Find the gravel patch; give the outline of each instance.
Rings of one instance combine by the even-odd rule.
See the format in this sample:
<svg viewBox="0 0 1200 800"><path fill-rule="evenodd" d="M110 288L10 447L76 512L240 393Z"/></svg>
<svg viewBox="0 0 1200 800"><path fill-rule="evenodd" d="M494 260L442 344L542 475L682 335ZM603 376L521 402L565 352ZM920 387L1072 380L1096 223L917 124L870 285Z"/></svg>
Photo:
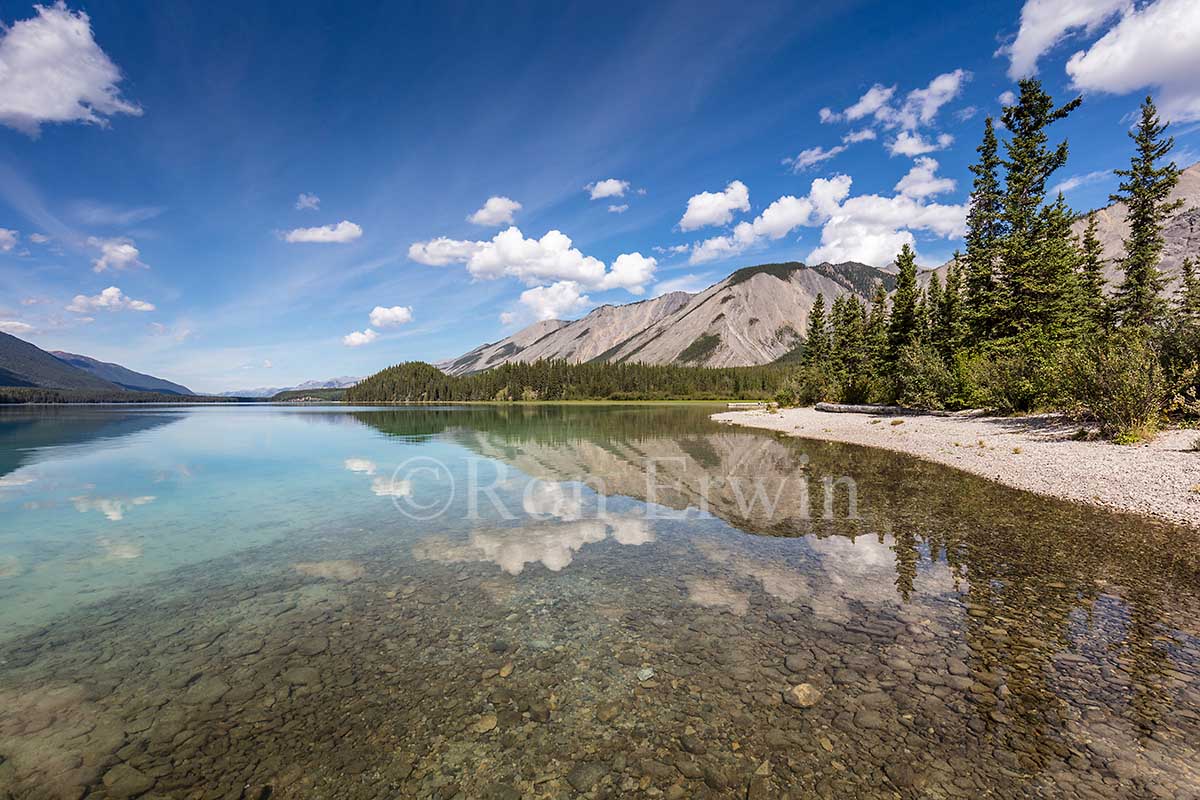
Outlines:
<svg viewBox="0 0 1200 800"><path fill-rule="evenodd" d="M752 411L725 412L712 416L715 421L778 431L800 437L863 445L896 451L960 469L1017 488L1041 494L1200 527L1200 490L1200 462L1200 453L1188 451L1199 432L1190 429L1161 432L1152 442L1133 446L1116 445L1106 441L1074 441L1080 426L1059 415L999 417L973 412L944 416L907 416L900 418L864 414L819 412L809 407L772 412Z"/></svg>

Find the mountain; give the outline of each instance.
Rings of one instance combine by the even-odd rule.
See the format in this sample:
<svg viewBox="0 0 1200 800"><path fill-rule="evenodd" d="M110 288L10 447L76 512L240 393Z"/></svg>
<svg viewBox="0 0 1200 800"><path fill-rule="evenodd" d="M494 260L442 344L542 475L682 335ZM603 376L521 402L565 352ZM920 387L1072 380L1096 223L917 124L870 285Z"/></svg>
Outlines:
<svg viewBox="0 0 1200 800"><path fill-rule="evenodd" d="M30 343L8 334L0 332L0 386L92 390L110 392L122 390L120 386L69 364Z"/></svg>
<svg viewBox="0 0 1200 800"><path fill-rule="evenodd" d="M1200 161L1183 170L1178 183L1171 196L1171 200L1183 200L1183 205L1166 222L1163 232L1165 247L1159 268L1172 288L1179 282L1180 268L1185 255L1200 259ZM1110 291L1118 287L1124 278L1117 260L1124 254L1123 241L1129 232L1126 204L1118 202L1095 211L1098 237L1103 246L1104 255L1108 262L1105 273ZM1081 236L1088 222L1085 217L1073 223L1073 231Z"/></svg>
<svg viewBox="0 0 1200 800"><path fill-rule="evenodd" d="M354 385L361 381L362 377L343 376L325 380L310 380L294 386L276 387L260 387L251 389L233 390L220 393L216 396L231 397L256 398L271 397L283 391L323 389L346 388Z"/></svg>
<svg viewBox="0 0 1200 800"><path fill-rule="evenodd" d="M129 390L154 392L183 395L194 395L192 391L185 386L146 374L136 372L117 364L105 362L86 356L59 351L48 351L54 356L67 364L108 382Z"/></svg>
<svg viewBox="0 0 1200 800"><path fill-rule="evenodd" d="M856 262L809 265L791 262L745 267L697 294L676 292L625 305L604 305L576 321L551 320L536 323L501 341L482 345L460 357L436 365L450 375L466 374L513 361L527 362L542 359L561 359L573 362L598 361L638 361L653 364L673 363L706 366L745 366L769 363L786 355L801 341L816 294L823 293L828 307L837 296L852 293L866 301L876 280L891 289L896 281L893 274Z"/></svg>

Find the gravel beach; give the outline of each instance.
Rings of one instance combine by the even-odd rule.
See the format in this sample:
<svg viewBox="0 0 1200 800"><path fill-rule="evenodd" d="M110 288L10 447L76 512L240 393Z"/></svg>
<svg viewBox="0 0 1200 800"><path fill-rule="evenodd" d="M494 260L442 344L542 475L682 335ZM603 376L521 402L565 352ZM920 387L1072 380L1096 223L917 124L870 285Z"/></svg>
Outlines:
<svg viewBox="0 0 1200 800"><path fill-rule="evenodd" d="M974 412L943 416L886 417L868 414L819 412L810 407L777 411L739 411L716 414L713 418L719 422L762 428L797 436L883 448L955 467L1001 483L1041 494L1145 515L1200 528L1200 491L1200 458L1200 454L1188 450L1200 433L1192 429L1161 432L1151 443L1126 447L1103 441L1075 441L1079 425L1058 415L995 417Z"/></svg>

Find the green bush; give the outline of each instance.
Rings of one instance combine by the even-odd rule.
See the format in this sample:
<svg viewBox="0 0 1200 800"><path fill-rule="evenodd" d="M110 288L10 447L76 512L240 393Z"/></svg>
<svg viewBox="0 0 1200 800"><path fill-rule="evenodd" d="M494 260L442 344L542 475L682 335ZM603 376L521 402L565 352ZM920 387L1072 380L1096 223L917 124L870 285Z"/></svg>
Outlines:
<svg viewBox="0 0 1200 800"><path fill-rule="evenodd" d="M954 386L953 376L939 353L929 344L913 343L900 349L897 358L893 388L895 401L900 405L914 408L937 409L944 408L946 399L951 396Z"/></svg>
<svg viewBox="0 0 1200 800"><path fill-rule="evenodd" d="M1104 434L1121 443L1131 443L1151 436L1159 425L1167 389L1160 362L1160 354L1149 333L1138 330L1119 330L1076 349L1067 351L1060 360L1062 395L1073 399L1065 405L1069 411L1095 420Z"/></svg>
<svg viewBox="0 0 1200 800"><path fill-rule="evenodd" d="M978 386L978 398L986 405L1000 412L1009 413L1030 411L1042 405L1053 395L1056 385L1045 349L1032 344L1012 344L1003 351L980 355L974 366L973 382Z"/></svg>
<svg viewBox="0 0 1200 800"><path fill-rule="evenodd" d="M806 406L821 402L839 402L841 395L841 388L834 375L826 364L809 364L798 369L790 378L786 379L782 388L776 398L780 405L789 406Z"/></svg>

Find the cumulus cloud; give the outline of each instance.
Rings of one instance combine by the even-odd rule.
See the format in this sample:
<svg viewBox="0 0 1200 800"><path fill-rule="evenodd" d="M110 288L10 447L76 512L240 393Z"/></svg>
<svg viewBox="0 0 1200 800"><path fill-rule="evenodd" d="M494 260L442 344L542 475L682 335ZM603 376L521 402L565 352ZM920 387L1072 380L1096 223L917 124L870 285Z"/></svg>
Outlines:
<svg viewBox="0 0 1200 800"><path fill-rule="evenodd" d="M87 242L89 246L99 250L100 254L93 262L93 270L98 273L110 270L118 271L135 268L149 268L140 259L140 252L133 240L127 237L109 238L88 237Z"/></svg>
<svg viewBox="0 0 1200 800"><path fill-rule="evenodd" d="M794 172L799 172L835 157L847 149L847 145L839 145L828 149L818 146L803 150L795 157L784 159L783 164L789 164Z"/></svg>
<svg viewBox="0 0 1200 800"><path fill-rule="evenodd" d="M611 213L621 214L628 210L629 206L628 204L610 204L608 207L608 211Z"/></svg>
<svg viewBox="0 0 1200 800"><path fill-rule="evenodd" d="M402 325L411 321L413 316L411 307L401 306L386 307L377 306L369 313L369 320L371 325L377 328Z"/></svg>
<svg viewBox="0 0 1200 800"><path fill-rule="evenodd" d="M895 138L887 142L888 153L893 156L900 155L914 157L946 148L952 144L954 140L953 136L945 133L938 135L934 141L925 138L922 134L901 130Z"/></svg>
<svg viewBox="0 0 1200 800"><path fill-rule="evenodd" d="M1085 51L1073 54L1065 68L1076 89L1122 94L1146 87L1157 87L1160 111L1164 118L1176 121L1200 120L1200 13L1200 4L1193 0L1157 0L1153 3L1129 11L1103 36Z"/></svg>
<svg viewBox="0 0 1200 800"><path fill-rule="evenodd" d="M118 85L122 78L120 71L95 41L88 16L85 12L71 12L61 0L49 6L34 5L37 16L16 22L0 32L0 123L35 137L44 123L82 122L105 126L108 117L117 114L141 115L141 108L121 97Z"/></svg>
<svg viewBox="0 0 1200 800"><path fill-rule="evenodd" d="M155 306L148 302L131 298L125 295L120 288L111 285L95 296L76 295L66 309L75 313L87 313L99 310L115 311L120 310L129 310L141 312L155 311Z"/></svg>
<svg viewBox="0 0 1200 800"><path fill-rule="evenodd" d="M292 243L345 243L353 241L361 237L363 232L360 226L352 222L344 220L336 224L307 228L298 228L287 232L284 236L285 241Z"/></svg>
<svg viewBox="0 0 1200 800"><path fill-rule="evenodd" d="M635 293L640 293L641 285L629 282L630 271L622 271L621 277L609 273L603 262L576 249L570 238L558 230L551 230L539 239L526 238L519 228L514 226L496 234L490 241L463 241L444 238L415 243L409 247L409 258L423 264L442 266L452 263L464 263L469 273L477 279L516 278L531 286L549 281L570 281L588 289L626 288ZM613 266L634 263L619 255Z"/></svg>
<svg viewBox="0 0 1200 800"><path fill-rule="evenodd" d="M584 189L590 193L590 198L594 200L613 197L623 197L630 188L630 182L614 178L611 178L587 184Z"/></svg>
<svg viewBox="0 0 1200 800"><path fill-rule="evenodd" d="M940 164L934 159L926 156L917 158L913 166L909 171L894 187L900 194L917 199L921 199L934 195L955 190L956 184L953 179L937 177L935 174Z"/></svg>
<svg viewBox="0 0 1200 800"><path fill-rule="evenodd" d="M300 193L297 198L295 205L295 210L319 210L320 203L320 199L316 194Z"/></svg>
<svg viewBox="0 0 1200 800"><path fill-rule="evenodd" d="M838 117L850 121L854 121L877 114L883 109L887 107L896 90L896 86L886 87L876 83L855 103L849 107Z"/></svg>
<svg viewBox="0 0 1200 800"><path fill-rule="evenodd" d="M1000 49L997 54L1010 56L1008 75L1015 80L1036 74L1038 59L1073 32L1092 33L1114 15L1132 8L1132 0L1027 0L1022 8L1017 36L1011 44Z"/></svg>
<svg viewBox="0 0 1200 800"><path fill-rule="evenodd" d="M801 226L822 228L821 244L808 255L808 262L855 260L878 266L890 263L902 244L916 245L912 231L925 231L943 238L961 237L965 232L965 205L946 205L924 202L924 198L902 193L892 197L876 195L849 196L852 180L848 175L837 175L832 178L813 180L807 197L784 196L775 201L755 220L738 224L730 234L712 238L694 245L690 262L696 264L737 255L766 240L779 239ZM936 162L932 165L918 165L917 176L925 177L924 185L919 185L916 176L905 185L911 193L937 189Z"/></svg>
<svg viewBox="0 0 1200 800"><path fill-rule="evenodd" d="M0 331L13 335L20 335L27 334L33 331L34 327L27 323L15 320L0 320Z"/></svg>
<svg viewBox="0 0 1200 800"><path fill-rule="evenodd" d="M665 247L661 246L656 246L652 249L660 254L671 255L686 253L691 249L691 246L687 244L680 244Z"/></svg>
<svg viewBox="0 0 1200 800"><path fill-rule="evenodd" d="M604 290L623 288L636 295L644 294L644 287L652 281L657 264L656 258L643 256L638 252L628 254L621 254L614 261L609 272L605 275L598 288Z"/></svg>
<svg viewBox="0 0 1200 800"><path fill-rule="evenodd" d="M520 297L520 302L533 316L537 320L557 319L573 315L591 305L591 299L582 293L580 285L573 281L560 281L547 286L540 286L525 290ZM511 313L506 320L502 317L502 321L511 322L516 319Z"/></svg>
<svg viewBox="0 0 1200 800"><path fill-rule="evenodd" d="M0 228L0 252L10 252L17 245L19 238L19 232L11 229Z"/></svg>
<svg viewBox="0 0 1200 800"><path fill-rule="evenodd" d="M344 336L342 340L344 345L350 347L357 347L369 344L378 338L377 332L369 328L362 331L355 331Z"/></svg>
<svg viewBox="0 0 1200 800"><path fill-rule="evenodd" d="M29 239L32 243L39 244L44 244L50 241L52 237L39 233L34 233L29 235Z"/></svg>
<svg viewBox="0 0 1200 800"><path fill-rule="evenodd" d="M748 187L739 180L734 180L721 192L702 192L691 197L679 225L682 230L687 231L709 226L718 226L728 224L732 219L735 211L750 211Z"/></svg>
<svg viewBox="0 0 1200 800"><path fill-rule="evenodd" d="M514 220L514 213L522 208L522 204L505 196L493 196L488 198L484 205L468 217L468 221L477 225L493 227L505 224L511 225Z"/></svg>
<svg viewBox="0 0 1200 800"><path fill-rule="evenodd" d="M1000 94L997 99L1002 106L1010 106L1015 104L1017 99L1016 94L1010 90L1006 90Z"/></svg>

